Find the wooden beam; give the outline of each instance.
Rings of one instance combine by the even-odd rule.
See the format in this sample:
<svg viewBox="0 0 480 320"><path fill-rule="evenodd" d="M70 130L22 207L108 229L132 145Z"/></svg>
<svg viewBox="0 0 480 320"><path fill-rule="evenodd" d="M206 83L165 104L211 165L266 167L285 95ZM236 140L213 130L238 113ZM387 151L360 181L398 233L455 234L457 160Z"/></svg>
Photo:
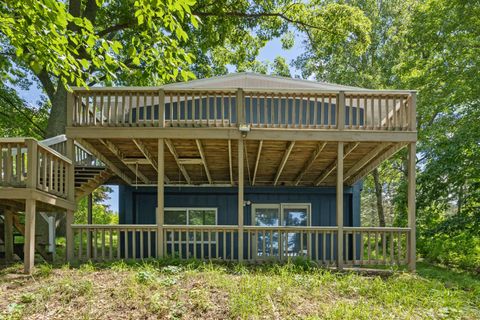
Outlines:
<svg viewBox="0 0 480 320"><path fill-rule="evenodd" d="M335 160L324 170L320 177L316 180L314 184L317 186L321 184L337 167L337 160ZM346 146L342 161L359 145L358 141L357 143L353 143ZM342 145L342 149L343 151L343 147Z"/></svg>
<svg viewBox="0 0 480 320"><path fill-rule="evenodd" d="M290 141L290 142L284 154L281 162L276 174L274 181L274 186L276 186L284 168L292 150L295 144L295 141Z"/></svg>
<svg viewBox="0 0 480 320"><path fill-rule="evenodd" d="M207 177L209 184L212 184L212 180L208 167L205 156L204 150L202 144L200 140L196 139L195 142L196 140L197 147L199 151Z"/></svg>
<svg viewBox="0 0 480 320"><path fill-rule="evenodd" d="M230 182L232 186L234 185L233 172L232 154L232 148L231 141L229 138L228 143L228 148L229 164Z"/></svg>
<svg viewBox="0 0 480 320"><path fill-rule="evenodd" d="M133 141L134 143L141 152L157 172L158 168L158 164L157 162L146 146L143 142L137 139L133 139ZM164 179L167 184L170 183L170 179L165 175Z"/></svg>
<svg viewBox="0 0 480 320"><path fill-rule="evenodd" d="M247 141L244 141L244 148L245 164L247 169L247 173L249 184L251 185L252 180L251 179L250 169L248 155L247 145Z"/></svg>
<svg viewBox="0 0 480 320"><path fill-rule="evenodd" d="M312 154L310 158L297 177L294 183L296 185L298 185L305 175L310 168L328 143L324 142L323 143L319 143L316 148Z"/></svg>
<svg viewBox="0 0 480 320"><path fill-rule="evenodd" d="M408 266L410 271L415 271L416 267L416 193L416 147L415 143L410 143L408 146L408 165L407 169L408 173L408 189L407 193L408 211L408 226L410 229L408 244Z"/></svg>
<svg viewBox="0 0 480 320"><path fill-rule="evenodd" d="M127 184L132 185L133 183L131 179L126 175L122 172L124 171L120 169L114 164L109 160L94 147L88 142L82 139L78 138L77 137L78 142L83 146L90 152L98 159L102 162L120 178L126 182Z"/></svg>
<svg viewBox="0 0 480 320"><path fill-rule="evenodd" d="M301 128L296 129L288 128L252 128L244 140L263 140L286 141L311 141L334 142L340 141L349 142L415 142L417 139L417 132L407 131L362 130L313 129ZM108 139L156 139L160 138L173 139L180 137L184 139L241 139L241 134L237 127L188 128L177 128L169 127L165 128L151 127L70 127L66 128L68 136L73 138L94 139L101 137Z"/></svg>
<svg viewBox="0 0 480 320"><path fill-rule="evenodd" d="M156 218L157 230L156 251L156 255L157 259L164 257L164 236L163 232L164 216L164 180L165 174L164 148L165 144L164 139L158 139L158 153L157 157L158 161L157 178L157 203Z"/></svg>
<svg viewBox="0 0 480 320"><path fill-rule="evenodd" d="M35 229L36 207L36 201L31 199L26 199L25 204L25 224L24 247L24 273L30 274L34 266L35 248Z"/></svg>
<svg viewBox="0 0 480 320"><path fill-rule="evenodd" d="M261 140L260 139L259 144L257 151L257 155L254 170L252 181L252 186L255 185L255 182L258 168L261 154L262 149L263 145L263 140Z"/></svg>
<svg viewBox="0 0 480 320"><path fill-rule="evenodd" d="M392 156L404 147L405 147L405 144L394 144L393 146L389 147L386 151L375 158L360 171L355 175L348 179L347 180L346 184L351 185L352 185L365 176L384 161L386 160Z"/></svg>
<svg viewBox="0 0 480 320"><path fill-rule="evenodd" d="M164 139L165 144L174 158L177 164L187 183L187 184L191 184L191 179L188 173L183 164L180 163L178 154L175 149L173 144L170 139Z"/></svg>
<svg viewBox="0 0 480 320"><path fill-rule="evenodd" d="M361 169L370 161L375 157L383 150L391 144L388 143L383 143L378 145L371 151L366 155L355 163L344 175L344 181L345 181L351 176Z"/></svg>
<svg viewBox="0 0 480 320"><path fill-rule="evenodd" d="M238 223L238 261L241 262L243 261L244 246L243 239L244 231L243 233L244 219L244 156L243 152L244 152L243 140L241 138L238 142L237 150L238 154L237 158L238 164L238 199L237 203Z"/></svg>
<svg viewBox="0 0 480 320"><path fill-rule="evenodd" d="M149 184L149 179L138 170L138 166L131 165L124 162L125 157L123 153L119 150L117 146L114 145L111 141L103 139L99 139L101 143L107 147L127 168L141 180L146 184Z"/></svg>
<svg viewBox="0 0 480 320"><path fill-rule="evenodd" d="M345 157L344 152L344 142L338 142L337 151L337 156L336 165L337 169L336 186L336 217L338 230L337 239L337 268L342 271L343 267L343 223L344 225L343 217L344 213L343 206L344 197L343 182L343 161Z"/></svg>
<svg viewBox="0 0 480 320"><path fill-rule="evenodd" d="M14 252L13 231L13 212L10 210L5 210L4 213L4 235L5 239L4 243L5 247L5 258L7 262L9 262L13 261Z"/></svg>
<svg viewBox="0 0 480 320"><path fill-rule="evenodd" d="M74 222L74 211L72 210L67 210L66 213L66 244L67 242L66 251L66 258L67 262L73 262L74 254L74 236L72 227L71 227Z"/></svg>

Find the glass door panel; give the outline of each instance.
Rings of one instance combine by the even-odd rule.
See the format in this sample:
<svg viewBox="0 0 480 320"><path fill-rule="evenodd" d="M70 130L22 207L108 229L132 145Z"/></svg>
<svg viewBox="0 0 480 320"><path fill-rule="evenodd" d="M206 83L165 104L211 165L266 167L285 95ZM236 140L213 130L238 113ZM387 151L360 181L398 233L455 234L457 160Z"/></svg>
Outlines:
<svg viewBox="0 0 480 320"><path fill-rule="evenodd" d="M265 258L273 256L278 256L279 252L279 236L278 232L272 232L259 232L256 236L256 240L254 246L254 254L259 258ZM254 217L254 224L257 226L280 226L280 210L279 206L269 205L270 206L253 207Z"/></svg>
<svg viewBox="0 0 480 320"><path fill-rule="evenodd" d="M280 233L277 231L269 230L264 232L260 231L255 235L252 244L252 250L254 255L259 259L266 258L282 258L287 257L302 256L307 254L307 243L308 239L306 233L298 232L284 232ZM266 204L264 205L252 205L253 219L254 226L269 227L281 226L292 227L310 226L310 204Z"/></svg>
<svg viewBox="0 0 480 320"><path fill-rule="evenodd" d="M283 225L289 227L295 227L306 226L310 225L309 217L310 205L294 205L286 204L282 205ZM283 255L287 257L306 256L308 252L307 249L308 248L307 241L308 241L307 234L302 232L289 232L283 236L287 238L283 241L285 242Z"/></svg>

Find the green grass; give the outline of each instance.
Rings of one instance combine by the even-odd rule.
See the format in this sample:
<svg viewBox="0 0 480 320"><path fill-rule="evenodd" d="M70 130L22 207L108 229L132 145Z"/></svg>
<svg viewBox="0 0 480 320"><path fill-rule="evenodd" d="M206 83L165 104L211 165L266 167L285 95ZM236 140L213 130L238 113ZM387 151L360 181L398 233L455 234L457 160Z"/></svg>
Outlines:
<svg viewBox="0 0 480 320"><path fill-rule="evenodd" d="M193 261L181 262L172 260L151 261L141 263L119 262L107 264L84 264L79 267L39 265L32 276L21 275L21 265L0 270L0 319L43 318L80 318L84 319L111 318L203 318L222 319L255 318L358 319L421 319L425 318L448 319L480 319L480 279L473 275L420 263L416 274L401 272L379 276L342 273L311 267L304 261L282 265L262 265L250 266L239 264L203 263Z"/></svg>

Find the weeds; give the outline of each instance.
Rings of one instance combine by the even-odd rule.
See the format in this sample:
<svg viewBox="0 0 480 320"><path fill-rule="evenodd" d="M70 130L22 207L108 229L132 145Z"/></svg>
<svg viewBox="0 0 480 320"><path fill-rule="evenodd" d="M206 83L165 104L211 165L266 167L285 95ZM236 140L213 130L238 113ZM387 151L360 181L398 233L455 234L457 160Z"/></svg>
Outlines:
<svg viewBox="0 0 480 320"><path fill-rule="evenodd" d="M235 318L282 318L337 319L425 318L444 319L451 318L480 319L480 280L473 275L420 264L417 274L397 272L388 277L358 275L353 273L341 273L313 267L310 261L303 259L293 260L282 265L276 264L252 265L214 262L182 261L170 259L139 262L116 262L109 264L88 263L75 268L39 265L34 277L11 278L19 269L0 270L0 319L46 318L49 311L57 317L76 318L207 318L216 319Z"/></svg>

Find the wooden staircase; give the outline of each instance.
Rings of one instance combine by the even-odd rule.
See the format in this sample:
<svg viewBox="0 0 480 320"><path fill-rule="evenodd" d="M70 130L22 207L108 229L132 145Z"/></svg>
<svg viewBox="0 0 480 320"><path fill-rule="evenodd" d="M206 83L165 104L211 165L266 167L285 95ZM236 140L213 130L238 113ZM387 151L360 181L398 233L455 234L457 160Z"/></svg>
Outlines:
<svg viewBox="0 0 480 320"><path fill-rule="evenodd" d="M105 183L114 176L113 172L81 146L77 142L75 145L75 157L74 161L75 169L75 201L77 201L93 192L97 188ZM38 209L36 217L35 246L35 252L42 256L47 261L51 261L53 256L47 249L49 244L49 228L48 223L39 212L43 212ZM24 210L23 203L17 207L11 207L14 237L25 237ZM56 151L65 156L66 156L66 144L67 138L63 135L40 141L39 143ZM0 258L5 258L5 232L3 211L0 208ZM23 260L23 243L18 243L14 245L14 254ZM58 176L62 176L61 181L66 181L65 175L55 167ZM64 215L58 215L59 220ZM22 152L27 152L27 151L21 148Z"/></svg>
<svg viewBox="0 0 480 320"><path fill-rule="evenodd" d="M100 186L106 183L114 175L112 171L104 166L105 165L90 153L76 141L75 146L75 200L77 201L86 196ZM65 135L61 135L41 141L41 143L59 152L64 155L66 155L66 143L67 139Z"/></svg>

